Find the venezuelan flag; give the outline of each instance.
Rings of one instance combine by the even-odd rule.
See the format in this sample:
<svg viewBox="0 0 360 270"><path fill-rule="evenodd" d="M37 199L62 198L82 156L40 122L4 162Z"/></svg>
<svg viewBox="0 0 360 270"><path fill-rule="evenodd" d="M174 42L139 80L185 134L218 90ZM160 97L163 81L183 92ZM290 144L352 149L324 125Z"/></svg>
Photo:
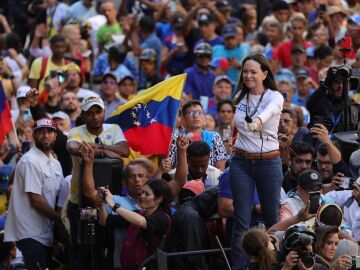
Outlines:
<svg viewBox="0 0 360 270"><path fill-rule="evenodd" d="M161 154L168 154L170 141L178 110L186 78L186 74L182 74L170 78L146 90L133 98L119 108L104 122L109 123L118 124L122 129L131 149L144 155Z"/></svg>
<svg viewBox="0 0 360 270"><path fill-rule="evenodd" d="M1 80L0 81L0 125L2 126L0 130L0 143L1 145L6 135L10 132L12 128L12 124L11 115L9 104L7 99L5 93Z"/></svg>

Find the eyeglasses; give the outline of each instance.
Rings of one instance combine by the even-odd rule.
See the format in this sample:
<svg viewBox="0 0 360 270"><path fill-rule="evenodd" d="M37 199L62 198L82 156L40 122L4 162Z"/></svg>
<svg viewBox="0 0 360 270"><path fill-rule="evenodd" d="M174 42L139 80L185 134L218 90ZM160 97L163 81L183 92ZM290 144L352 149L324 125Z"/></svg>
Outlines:
<svg viewBox="0 0 360 270"><path fill-rule="evenodd" d="M106 84L115 85L118 83L114 80L104 80L103 83Z"/></svg>
<svg viewBox="0 0 360 270"><path fill-rule="evenodd" d="M185 113L185 115L192 116L192 117L197 116L203 115L203 111L199 110L195 111L189 111Z"/></svg>
<svg viewBox="0 0 360 270"><path fill-rule="evenodd" d="M320 166L328 166L332 165L332 162L330 161L326 161L316 160L317 165Z"/></svg>
<svg viewBox="0 0 360 270"><path fill-rule="evenodd" d="M289 118L290 119L285 119L287 118L283 119L280 119L280 122L285 122L283 123L287 124L291 121L293 120Z"/></svg>
<svg viewBox="0 0 360 270"><path fill-rule="evenodd" d="M307 164L305 165L310 165L312 162L311 158L310 160L308 160L297 158L295 159L295 163L299 165L303 163Z"/></svg>
<svg viewBox="0 0 360 270"><path fill-rule="evenodd" d="M102 142L100 138L101 137L96 137L95 139L95 143L98 144L102 144Z"/></svg>

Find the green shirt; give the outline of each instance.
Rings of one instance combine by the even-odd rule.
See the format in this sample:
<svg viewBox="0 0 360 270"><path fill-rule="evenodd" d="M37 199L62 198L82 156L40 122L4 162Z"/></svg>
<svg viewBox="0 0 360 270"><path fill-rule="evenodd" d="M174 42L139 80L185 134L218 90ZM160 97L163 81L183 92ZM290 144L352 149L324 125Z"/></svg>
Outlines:
<svg viewBox="0 0 360 270"><path fill-rule="evenodd" d="M113 43L113 41L111 37L111 35L117 35L121 34L122 31L119 23L117 23L110 25L106 24L104 25L98 30L97 37L98 44L107 45L109 45Z"/></svg>

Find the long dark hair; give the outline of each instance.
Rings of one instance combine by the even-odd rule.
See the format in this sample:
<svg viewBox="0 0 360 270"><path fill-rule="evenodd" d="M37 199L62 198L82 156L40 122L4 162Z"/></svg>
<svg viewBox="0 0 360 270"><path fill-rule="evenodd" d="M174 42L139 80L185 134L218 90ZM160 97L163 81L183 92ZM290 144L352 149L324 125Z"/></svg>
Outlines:
<svg viewBox="0 0 360 270"><path fill-rule="evenodd" d="M267 60L263 55L259 54L248 55L242 62L242 68L248 60L253 60L260 64L261 69L263 72L267 71L268 73L266 78L263 82L265 88L278 91L277 90L277 89L274 77L268 61ZM243 82L243 71L242 69L240 76L237 86L237 88L234 94L233 99L233 104L235 105L239 103L245 96L249 91L249 90Z"/></svg>
<svg viewBox="0 0 360 270"><path fill-rule="evenodd" d="M258 268L256 269L262 270L266 270L271 269L272 265L276 263L277 259L274 250L271 250L268 246L270 239L267 233L263 231L256 229L251 229L245 233L242 239L242 246L247 255L252 256L257 258Z"/></svg>
<svg viewBox="0 0 360 270"><path fill-rule="evenodd" d="M172 203L173 197L170 188L168 184L165 180L160 179L156 179L156 180L149 181L147 184L150 188L154 194L154 196L156 199L162 196L163 198L159 206L159 210L161 210L165 212L169 212L170 206L171 201Z"/></svg>

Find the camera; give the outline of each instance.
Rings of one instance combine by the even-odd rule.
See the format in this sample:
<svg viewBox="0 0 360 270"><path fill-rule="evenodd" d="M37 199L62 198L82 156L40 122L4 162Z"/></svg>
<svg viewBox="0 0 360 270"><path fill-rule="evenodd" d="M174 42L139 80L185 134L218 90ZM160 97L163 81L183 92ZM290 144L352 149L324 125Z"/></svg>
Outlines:
<svg viewBox="0 0 360 270"><path fill-rule="evenodd" d="M349 269L353 270L357 270L360 269L360 256L352 256L352 267Z"/></svg>
<svg viewBox="0 0 360 270"><path fill-rule="evenodd" d="M295 232L285 239L283 244L287 255L290 251L295 251L297 252L299 257L306 268L309 268L313 266L315 262L315 254L311 251L308 250L307 246L312 244L314 238L312 236L305 233L297 232Z"/></svg>
<svg viewBox="0 0 360 270"><path fill-rule="evenodd" d="M339 80L343 80L348 78L352 76L352 70L351 66L345 64L337 67L337 69L335 73L336 78Z"/></svg>
<svg viewBox="0 0 360 270"><path fill-rule="evenodd" d="M63 84L65 81L65 73L61 70L51 70L50 73L50 77L53 78L57 77L58 78L58 82L61 84Z"/></svg>

